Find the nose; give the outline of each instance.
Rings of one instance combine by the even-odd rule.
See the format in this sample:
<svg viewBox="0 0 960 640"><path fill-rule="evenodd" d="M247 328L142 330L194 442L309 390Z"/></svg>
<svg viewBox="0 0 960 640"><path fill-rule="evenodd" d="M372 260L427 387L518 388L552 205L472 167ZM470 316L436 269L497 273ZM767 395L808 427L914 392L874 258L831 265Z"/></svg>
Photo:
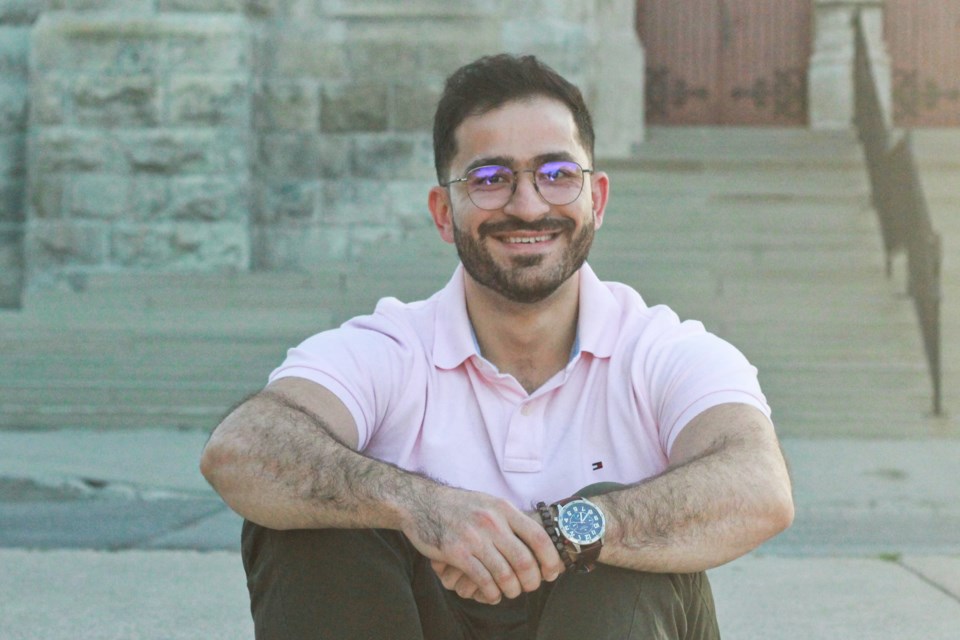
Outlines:
<svg viewBox="0 0 960 640"><path fill-rule="evenodd" d="M550 206L541 196L535 184L535 172L528 169L517 173L511 198L503 208L504 213L518 217L531 219L538 218L549 212Z"/></svg>

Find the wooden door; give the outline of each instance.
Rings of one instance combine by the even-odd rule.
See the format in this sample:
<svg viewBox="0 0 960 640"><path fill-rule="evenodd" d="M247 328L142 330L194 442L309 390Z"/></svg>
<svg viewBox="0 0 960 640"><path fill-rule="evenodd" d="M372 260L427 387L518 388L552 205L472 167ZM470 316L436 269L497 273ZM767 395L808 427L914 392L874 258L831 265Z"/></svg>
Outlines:
<svg viewBox="0 0 960 640"><path fill-rule="evenodd" d="M893 99L895 124L904 127L960 126L960 0L887 0L885 7L885 32L893 70Z"/></svg>
<svg viewBox="0 0 960 640"><path fill-rule="evenodd" d="M807 120L807 70L811 47L810 36L811 0L638 0L637 29L646 50L646 119L651 124L686 125L758 125L803 126Z"/></svg>

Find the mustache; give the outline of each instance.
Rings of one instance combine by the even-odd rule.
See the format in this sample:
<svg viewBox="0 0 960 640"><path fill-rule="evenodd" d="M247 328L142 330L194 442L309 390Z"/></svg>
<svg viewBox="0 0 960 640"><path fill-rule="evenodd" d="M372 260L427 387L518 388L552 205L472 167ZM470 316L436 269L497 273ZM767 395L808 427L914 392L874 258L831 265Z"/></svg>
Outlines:
<svg viewBox="0 0 960 640"><path fill-rule="evenodd" d="M519 220L511 219L495 222L485 222L478 226L478 237L483 238L491 234L517 232L555 232L572 231L575 227L575 222L567 218L546 218L533 222L526 222Z"/></svg>

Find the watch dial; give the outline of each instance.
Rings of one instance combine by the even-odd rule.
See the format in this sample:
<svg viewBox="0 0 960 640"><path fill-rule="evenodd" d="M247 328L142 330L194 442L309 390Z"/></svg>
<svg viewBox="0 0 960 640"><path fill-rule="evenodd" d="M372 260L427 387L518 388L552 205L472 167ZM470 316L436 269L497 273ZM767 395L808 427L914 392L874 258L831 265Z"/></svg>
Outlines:
<svg viewBox="0 0 960 640"><path fill-rule="evenodd" d="M560 510L558 525L567 539L582 545L594 542L601 538L604 528L603 516L596 508L586 502L576 501L566 505Z"/></svg>

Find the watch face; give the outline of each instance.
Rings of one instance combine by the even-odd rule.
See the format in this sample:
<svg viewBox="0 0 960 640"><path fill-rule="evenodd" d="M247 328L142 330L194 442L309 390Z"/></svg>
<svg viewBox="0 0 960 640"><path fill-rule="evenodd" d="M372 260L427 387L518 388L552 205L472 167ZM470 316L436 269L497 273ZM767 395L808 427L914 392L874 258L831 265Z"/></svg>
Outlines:
<svg viewBox="0 0 960 640"><path fill-rule="evenodd" d="M589 544L601 539L605 530L605 522L602 512L593 504L585 500L576 500L560 507L558 517L558 526L565 537L572 542L581 545Z"/></svg>

